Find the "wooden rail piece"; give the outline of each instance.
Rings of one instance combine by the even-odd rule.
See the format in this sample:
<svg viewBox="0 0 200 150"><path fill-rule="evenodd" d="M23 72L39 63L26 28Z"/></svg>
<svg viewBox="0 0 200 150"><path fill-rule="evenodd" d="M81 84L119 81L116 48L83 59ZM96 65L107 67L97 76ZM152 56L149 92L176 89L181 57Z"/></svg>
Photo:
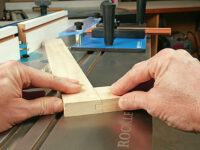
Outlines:
<svg viewBox="0 0 200 150"><path fill-rule="evenodd" d="M15 36L14 35L10 35L10 36L0 39L0 43L2 43L11 39L15 38Z"/></svg>
<svg viewBox="0 0 200 150"><path fill-rule="evenodd" d="M67 28L68 22L68 17L67 19L68 12L66 11L61 11L54 13L44 16L43 16L26 21L23 22L18 24L19 34L19 38L21 42L27 44L27 48L29 51L29 53L40 48L43 41L49 39L58 37L58 34Z"/></svg>
<svg viewBox="0 0 200 150"><path fill-rule="evenodd" d="M71 54L69 50L61 39L55 39L53 40L49 40L45 41L45 47L51 70L54 75L58 76L71 78L78 79L82 86L82 89L80 93L74 94L62 94L62 96L64 107L64 116L67 117L72 116L76 116L92 114L101 113L105 112L118 111L120 110L118 106L118 96L115 96L110 93L109 87L93 88L93 87L79 66L74 58Z"/></svg>
<svg viewBox="0 0 200 150"><path fill-rule="evenodd" d="M147 28L149 27L143 28L129 27L118 27L118 29L145 29L145 34L151 34L152 36L152 34L167 35L171 35L171 28Z"/></svg>
<svg viewBox="0 0 200 150"><path fill-rule="evenodd" d="M119 107L118 102L119 96L113 95L110 91L110 87L108 86L104 87L98 87L94 88L97 93L99 96L101 100L101 105L98 105L97 103L96 108L97 110L101 110L103 112L107 112L118 111L122 110Z"/></svg>
<svg viewBox="0 0 200 150"><path fill-rule="evenodd" d="M62 8L47 8L47 12L58 11L60 11L64 9ZM35 12L40 12L41 8L37 7L34 7L33 10Z"/></svg>
<svg viewBox="0 0 200 150"><path fill-rule="evenodd" d="M116 29L145 29L145 34L156 35L154 34L163 35L171 35L171 28L156 28L144 27L146 28L142 27L119 27ZM93 27L89 28L86 32L87 33L91 33L94 28L95 27Z"/></svg>

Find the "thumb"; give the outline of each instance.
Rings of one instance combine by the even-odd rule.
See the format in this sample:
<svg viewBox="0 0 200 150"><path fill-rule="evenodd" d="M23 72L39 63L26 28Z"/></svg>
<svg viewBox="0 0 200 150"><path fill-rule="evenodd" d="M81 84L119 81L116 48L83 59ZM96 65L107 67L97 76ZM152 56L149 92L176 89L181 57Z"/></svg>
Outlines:
<svg viewBox="0 0 200 150"><path fill-rule="evenodd" d="M63 101L60 99L56 97L41 97L39 98L38 98L31 100L28 101L28 104L31 111L29 115L26 116L29 118L35 116L41 115L45 115L57 113L63 111Z"/></svg>
<svg viewBox="0 0 200 150"><path fill-rule="evenodd" d="M119 107L124 110L131 110L142 109L146 109L147 97L147 92L139 91L133 91L135 92L131 92L124 95L120 97L119 102Z"/></svg>

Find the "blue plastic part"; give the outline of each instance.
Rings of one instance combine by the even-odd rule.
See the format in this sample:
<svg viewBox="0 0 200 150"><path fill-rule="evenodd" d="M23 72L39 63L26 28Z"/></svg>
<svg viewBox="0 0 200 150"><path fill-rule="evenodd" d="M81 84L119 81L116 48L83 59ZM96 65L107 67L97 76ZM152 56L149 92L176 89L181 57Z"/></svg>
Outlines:
<svg viewBox="0 0 200 150"><path fill-rule="evenodd" d="M20 49L24 49L28 47L27 46L26 44L20 44Z"/></svg>
<svg viewBox="0 0 200 150"><path fill-rule="evenodd" d="M30 53L28 58L23 58L18 61L20 62L25 62L38 60L42 58L43 56L43 54L38 52L34 52Z"/></svg>
<svg viewBox="0 0 200 150"><path fill-rule="evenodd" d="M97 18L99 19L92 17L90 17L88 18L84 20L83 19L84 26L83 24L83 29L79 32L76 31L76 27L74 25L70 27L63 31L64 32L59 33L59 37L66 36L81 34L82 34L86 31L93 26L97 24L101 21L101 18Z"/></svg>
<svg viewBox="0 0 200 150"><path fill-rule="evenodd" d="M139 49L143 50L146 49L146 35L144 39L125 38L115 38L112 46L106 46L104 43L104 38L93 38L91 34L88 34L86 35L82 38L82 42L80 46L78 46L75 44L71 47L88 48L104 48L121 49Z"/></svg>
<svg viewBox="0 0 200 150"><path fill-rule="evenodd" d="M19 45L20 51L20 56L26 55L27 53L27 44L21 44Z"/></svg>
<svg viewBox="0 0 200 150"><path fill-rule="evenodd" d="M27 54L27 50L20 50L20 55L22 56Z"/></svg>

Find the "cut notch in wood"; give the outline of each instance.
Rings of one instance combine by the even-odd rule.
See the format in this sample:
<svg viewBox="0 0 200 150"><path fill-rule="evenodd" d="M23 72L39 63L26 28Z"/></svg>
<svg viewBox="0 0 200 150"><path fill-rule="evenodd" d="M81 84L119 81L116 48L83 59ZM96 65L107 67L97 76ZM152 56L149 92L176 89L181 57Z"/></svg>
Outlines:
<svg viewBox="0 0 200 150"><path fill-rule="evenodd" d="M57 76L72 78L78 79L81 84L83 85L82 91L80 93L74 94L62 94L62 97L64 105L64 115L65 117L70 116L76 116L92 114L101 113L105 112L120 111L120 109L118 106L118 99L119 97L114 95L110 93L110 89L109 87L105 87L93 88L93 87L79 66L74 58L71 54L69 50L61 39L55 39L53 40L49 40L45 41L45 47L47 55L49 62L49 64L53 74Z"/></svg>

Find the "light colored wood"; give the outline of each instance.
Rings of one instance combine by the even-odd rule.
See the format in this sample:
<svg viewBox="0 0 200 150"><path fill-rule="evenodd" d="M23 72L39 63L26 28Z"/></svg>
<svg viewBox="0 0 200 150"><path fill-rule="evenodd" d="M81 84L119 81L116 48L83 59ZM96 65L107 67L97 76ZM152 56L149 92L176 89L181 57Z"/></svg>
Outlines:
<svg viewBox="0 0 200 150"><path fill-rule="evenodd" d="M101 111L96 112L95 105L98 103L100 103L99 98L85 75L80 68L71 54L68 49L65 45L62 40L58 39L56 40L49 40L45 42L45 47L51 70L54 75L63 77L74 78L78 79L79 81L82 85L82 90L80 93L76 94L62 94L62 96L64 104L64 115L67 116L75 116L83 114L97 113Z"/></svg>
<svg viewBox="0 0 200 150"><path fill-rule="evenodd" d="M56 11L60 11L64 9L62 8L47 8L47 12ZM38 7L34 7L33 10L34 11L36 12L40 12L41 9Z"/></svg>
<svg viewBox="0 0 200 150"><path fill-rule="evenodd" d="M150 35L154 34L155 36L155 34L164 35L171 35L171 28L152 28L144 27L146 28L142 27L117 27L117 29L144 29L145 30L145 34L150 34ZM85 32L88 33L92 33L92 30L96 27L92 27L90 28ZM103 27L98 27L101 28Z"/></svg>
<svg viewBox="0 0 200 150"><path fill-rule="evenodd" d="M8 27L0 28L0 39L2 39L15 34L18 33L18 30L16 26L10 26Z"/></svg>
<svg viewBox="0 0 200 150"><path fill-rule="evenodd" d="M15 38L15 36L14 35L10 35L10 36L0 39L0 43L4 42L13 38Z"/></svg>
<svg viewBox="0 0 200 150"><path fill-rule="evenodd" d="M152 36L152 34L167 35L171 35L171 28L152 28L144 27L146 28L140 27L142 28L138 27L139 28L133 27L118 27L118 29L144 29L145 30L145 34L151 34Z"/></svg>
<svg viewBox="0 0 200 150"><path fill-rule="evenodd" d="M9 60L18 60L20 59L19 46L19 42L18 37L15 37L0 43L0 63L5 62Z"/></svg>
<svg viewBox="0 0 200 150"><path fill-rule="evenodd" d="M92 114L107 112L113 111L117 111L121 110L117 106L117 101L118 97L113 95L109 92L109 87L97 88L93 88L93 87L77 63L64 43L61 39L55 39L53 40L49 40L45 41L45 47L51 70L54 75L58 76L71 78L78 79L82 86L82 89L80 93L74 94L62 94L62 97L64 105L64 115L65 117L72 116L76 116Z"/></svg>
<svg viewBox="0 0 200 150"><path fill-rule="evenodd" d="M99 109L103 112L121 111L121 109L119 107L118 102L119 96L113 95L110 91L110 87L108 86L104 87L98 87L94 88L101 100L101 105L98 105L97 103L96 108L98 111Z"/></svg>
<svg viewBox="0 0 200 150"><path fill-rule="evenodd" d="M147 20L146 18L147 22L146 23L148 27L153 27L158 28L159 26L159 14L149 14L146 16ZM158 35L151 35L151 56L153 56L157 53L158 49Z"/></svg>

